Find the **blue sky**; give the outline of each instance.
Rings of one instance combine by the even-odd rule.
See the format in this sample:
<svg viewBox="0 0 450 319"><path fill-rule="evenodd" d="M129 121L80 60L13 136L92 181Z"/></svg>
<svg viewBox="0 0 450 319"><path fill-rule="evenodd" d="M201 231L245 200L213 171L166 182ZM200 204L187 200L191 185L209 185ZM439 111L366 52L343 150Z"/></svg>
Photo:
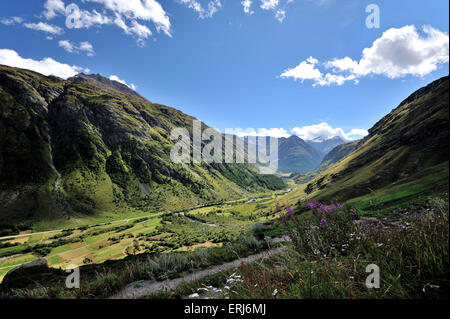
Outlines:
<svg viewBox="0 0 450 319"><path fill-rule="evenodd" d="M359 135L347 135L351 131L362 134L415 90L442 76L448 75L448 46L449 2L444 0L421 1L291 0L121 0L16 0L0 4L0 63L55 73L64 76L88 69L108 77L114 75L131 86L135 85L139 93L150 100L177 108L222 131L226 128L276 128L272 134L297 134L304 138L338 135L353 139ZM380 10L380 28L366 27L367 4L377 4ZM79 14L73 29L66 24L67 8L72 3L77 5Z"/></svg>

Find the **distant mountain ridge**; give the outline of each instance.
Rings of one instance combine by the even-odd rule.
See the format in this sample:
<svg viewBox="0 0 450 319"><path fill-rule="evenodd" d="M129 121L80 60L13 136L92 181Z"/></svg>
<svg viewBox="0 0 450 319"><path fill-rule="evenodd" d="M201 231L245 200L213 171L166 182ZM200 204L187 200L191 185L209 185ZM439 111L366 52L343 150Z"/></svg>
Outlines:
<svg viewBox="0 0 450 319"><path fill-rule="evenodd" d="M325 156L334 148L345 143L345 142L342 138L338 136L326 139L308 140L304 140L296 135L292 135L288 137L275 138L278 140L278 171L284 173L298 173L303 174L316 170L322 162ZM258 144L250 143L249 137L243 137L246 144L255 149L259 150ZM269 137L266 137L266 145L269 145Z"/></svg>
<svg viewBox="0 0 450 319"><path fill-rule="evenodd" d="M336 137L326 138L322 138L310 140L306 140L306 142L323 153L325 155L327 154L337 146L346 143L346 141L340 137L338 136L334 136Z"/></svg>
<svg viewBox="0 0 450 319"><path fill-rule="evenodd" d="M315 169L320 163L324 155L321 151L315 148L296 135L293 135L288 138L279 138L279 170L282 172L287 172L306 173Z"/></svg>
<svg viewBox="0 0 450 319"><path fill-rule="evenodd" d="M298 173L305 173L314 170L320 163L324 155L321 151L312 146L296 135L293 135L287 138L283 137L279 138L275 138L278 143L278 171L284 173L289 173L293 172ZM248 147L254 149L258 152L264 152L259 148L258 139L254 141L247 136L244 137L244 141ZM270 137L266 136L266 148L270 143Z"/></svg>

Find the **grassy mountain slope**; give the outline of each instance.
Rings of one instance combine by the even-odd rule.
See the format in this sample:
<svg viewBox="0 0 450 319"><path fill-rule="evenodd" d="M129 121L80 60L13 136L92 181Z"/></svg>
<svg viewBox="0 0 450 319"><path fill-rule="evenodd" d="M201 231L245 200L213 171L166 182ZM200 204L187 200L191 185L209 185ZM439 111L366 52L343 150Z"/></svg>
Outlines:
<svg viewBox="0 0 450 319"><path fill-rule="evenodd" d="M281 188L285 186L279 177L259 175L255 167L241 164L189 165L171 163L170 150L174 143L170 138L170 131L176 127L186 128L192 135L192 117L170 107L149 102L124 85L96 75L79 75L65 81L55 77L46 77L34 72L0 65L0 215L3 221L66 217L78 214L91 214L130 207L149 210L177 209L212 201L241 197L247 194Z"/></svg>
<svg viewBox="0 0 450 319"><path fill-rule="evenodd" d="M288 172L305 173L314 170L320 163L323 157L323 153L313 147L296 135L293 135L288 138L279 138L279 170L282 172Z"/></svg>
<svg viewBox="0 0 450 319"><path fill-rule="evenodd" d="M360 142L360 140L356 140L348 143L338 145L326 154L321 163L317 169L318 171L322 171L332 164L336 163L353 151L357 148Z"/></svg>
<svg viewBox="0 0 450 319"><path fill-rule="evenodd" d="M384 117L369 130L369 135L362 139L355 150L314 178L303 190L309 198L315 198L321 200L337 200L344 201L354 198L361 198L375 194L383 189L397 188L401 185L408 185L417 190L411 195L416 197L420 193L440 192L445 191L448 186L448 128L449 110L448 97L449 82L448 77L444 77L415 92L390 113ZM411 192L411 187L406 190L396 190Z"/></svg>

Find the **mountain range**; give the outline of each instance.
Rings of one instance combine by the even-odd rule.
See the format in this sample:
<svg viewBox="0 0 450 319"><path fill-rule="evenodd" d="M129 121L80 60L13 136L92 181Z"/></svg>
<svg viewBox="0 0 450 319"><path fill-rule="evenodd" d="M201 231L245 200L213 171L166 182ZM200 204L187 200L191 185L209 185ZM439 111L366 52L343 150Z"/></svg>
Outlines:
<svg viewBox="0 0 450 319"><path fill-rule="evenodd" d="M192 138L192 122L196 119L173 108L148 101L125 85L98 75L81 74L66 80L12 67L0 66L0 214L2 221L29 220L47 218L67 218L110 211L120 212L132 208L159 211L169 208L173 210L224 200L235 199L270 190L283 189L285 185L282 179L274 175L260 175L256 165L211 163L191 164L175 164L170 159L170 151L175 142L170 137L171 130L176 127L186 128ZM296 135L278 139L279 153L279 172L301 174L299 180L306 183L300 188L309 198L345 201L384 188L435 176L420 186L426 192L448 183L448 135L448 77L444 77L413 93L396 108L374 125L363 139L347 143L340 138L305 141Z"/></svg>
<svg viewBox="0 0 450 319"><path fill-rule="evenodd" d="M297 173L304 174L316 170L322 163L327 154L337 146L346 143L343 139L337 136L328 139L320 138L322 139L306 140L306 141L296 135L293 135L289 137L276 138L278 142L278 171L282 173ZM249 139L248 137L244 137L244 141L251 147L255 148L259 151L258 143ZM269 145L269 137L266 137L266 145Z"/></svg>
<svg viewBox="0 0 450 319"><path fill-rule="evenodd" d="M346 143L346 141L340 137L338 136L333 136L335 137L327 138L319 137L311 140L307 140L306 142L315 148L320 151L325 155L326 155L337 146Z"/></svg>
<svg viewBox="0 0 450 319"><path fill-rule="evenodd" d="M173 108L148 101L125 85L98 75L81 74L65 80L52 76L45 76L31 71L0 65L0 214L2 221L50 218L68 218L72 216L100 213L104 211L122 211L130 207L152 210L180 209L214 201L237 198L258 192L285 188L282 179L272 175L260 175L255 165L225 164L174 164L170 159L170 151L175 142L170 137L171 130L176 127L185 128L192 135L192 123L195 119Z"/></svg>

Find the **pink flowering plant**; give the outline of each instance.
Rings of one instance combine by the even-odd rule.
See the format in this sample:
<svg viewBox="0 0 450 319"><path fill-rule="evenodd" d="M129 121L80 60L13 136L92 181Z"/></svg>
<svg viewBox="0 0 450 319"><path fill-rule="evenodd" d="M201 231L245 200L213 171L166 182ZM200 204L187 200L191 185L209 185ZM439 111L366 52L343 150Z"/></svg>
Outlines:
<svg viewBox="0 0 450 319"><path fill-rule="evenodd" d="M344 206L339 203L332 203L328 205L320 202L308 202L307 205L311 213L299 215L293 213L292 209L287 208L286 213L282 215L282 220L284 224L288 235L296 251L306 257L313 255L331 256L340 255L345 255L353 243L352 237L362 232L359 228L353 221L352 214L344 210Z"/></svg>

